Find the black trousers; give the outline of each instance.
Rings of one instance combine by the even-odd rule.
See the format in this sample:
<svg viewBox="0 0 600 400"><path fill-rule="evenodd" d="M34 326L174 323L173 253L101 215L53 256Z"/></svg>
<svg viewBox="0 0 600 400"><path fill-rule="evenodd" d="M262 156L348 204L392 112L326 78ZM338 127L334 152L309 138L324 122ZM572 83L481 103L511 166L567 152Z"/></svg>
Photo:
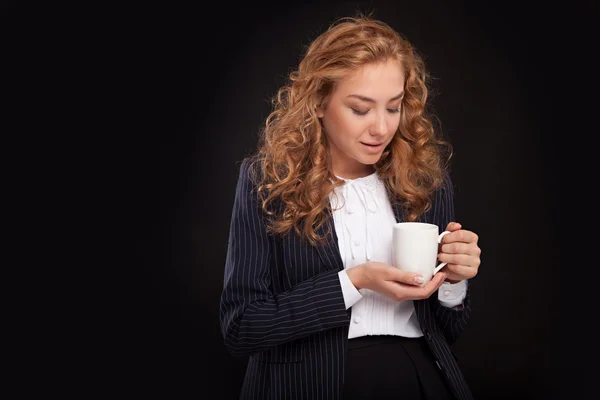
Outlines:
<svg viewBox="0 0 600 400"><path fill-rule="evenodd" d="M449 400L453 398L440 370L437 366L430 350L424 338L410 338L387 335L367 336L349 339L345 380L342 399L347 400L363 400L370 399L385 400L389 399L418 400Z"/></svg>

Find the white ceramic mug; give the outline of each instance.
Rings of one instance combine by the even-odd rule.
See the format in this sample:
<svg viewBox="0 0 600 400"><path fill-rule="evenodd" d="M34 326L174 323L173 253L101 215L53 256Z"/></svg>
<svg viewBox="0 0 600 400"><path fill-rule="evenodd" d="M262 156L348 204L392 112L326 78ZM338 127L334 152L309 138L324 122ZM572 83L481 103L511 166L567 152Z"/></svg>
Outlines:
<svg viewBox="0 0 600 400"><path fill-rule="evenodd" d="M434 224L415 222L402 222L394 224L393 229L392 255L393 265L398 268L405 271L417 273L422 275L424 279L423 286L432 279L433 275L446 265L445 262L437 265L438 246L444 236L451 232L445 231L440 234L438 226Z"/></svg>

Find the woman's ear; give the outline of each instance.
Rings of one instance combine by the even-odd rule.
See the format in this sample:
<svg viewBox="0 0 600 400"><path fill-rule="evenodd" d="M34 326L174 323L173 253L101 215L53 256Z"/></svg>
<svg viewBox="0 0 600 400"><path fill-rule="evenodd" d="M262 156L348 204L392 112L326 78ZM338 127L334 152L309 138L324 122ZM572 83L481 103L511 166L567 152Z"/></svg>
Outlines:
<svg viewBox="0 0 600 400"><path fill-rule="evenodd" d="M316 114L318 118L322 118L324 115L323 111L321 107L318 107L316 111Z"/></svg>
<svg viewBox="0 0 600 400"><path fill-rule="evenodd" d="M320 101L320 104L316 106L316 114L318 118L323 118L324 116L324 112L327 106L328 102L329 99L326 97Z"/></svg>

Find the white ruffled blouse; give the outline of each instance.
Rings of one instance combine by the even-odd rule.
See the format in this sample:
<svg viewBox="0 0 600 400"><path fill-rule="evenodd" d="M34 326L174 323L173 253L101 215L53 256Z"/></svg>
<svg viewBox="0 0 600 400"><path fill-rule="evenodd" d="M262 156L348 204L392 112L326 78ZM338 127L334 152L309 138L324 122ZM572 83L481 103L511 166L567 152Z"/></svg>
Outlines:
<svg viewBox="0 0 600 400"><path fill-rule="evenodd" d="M412 300L395 301L369 289L356 289L347 276L346 270L369 261L377 261L392 265L392 228L396 220L383 183L376 172L368 176L355 179L343 179L345 184L335 189L330 198L340 253L345 269L339 272L346 308L351 308L351 323L349 331L349 338L367 335L398 335L408 337L418 337L423 335L419 325ZM452 307L461 304L466 294L466 280L455 284L443 283L439 290L439 300L442 305Z"/></svg>

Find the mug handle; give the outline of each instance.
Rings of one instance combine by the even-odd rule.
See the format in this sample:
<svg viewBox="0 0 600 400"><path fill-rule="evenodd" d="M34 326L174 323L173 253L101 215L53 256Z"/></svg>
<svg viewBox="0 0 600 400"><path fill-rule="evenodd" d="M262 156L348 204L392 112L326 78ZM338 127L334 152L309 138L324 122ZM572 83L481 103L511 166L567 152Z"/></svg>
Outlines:
<svg viewBox="0 0 600 400"><path fill-rule="evenodd" d="M448 263L444 262L442 263L441 263L434 269L433 274L434 275ZM447 234L452 233L449 231L443 231L438 237L438 244L441 243L442 238Z"/></svg>

